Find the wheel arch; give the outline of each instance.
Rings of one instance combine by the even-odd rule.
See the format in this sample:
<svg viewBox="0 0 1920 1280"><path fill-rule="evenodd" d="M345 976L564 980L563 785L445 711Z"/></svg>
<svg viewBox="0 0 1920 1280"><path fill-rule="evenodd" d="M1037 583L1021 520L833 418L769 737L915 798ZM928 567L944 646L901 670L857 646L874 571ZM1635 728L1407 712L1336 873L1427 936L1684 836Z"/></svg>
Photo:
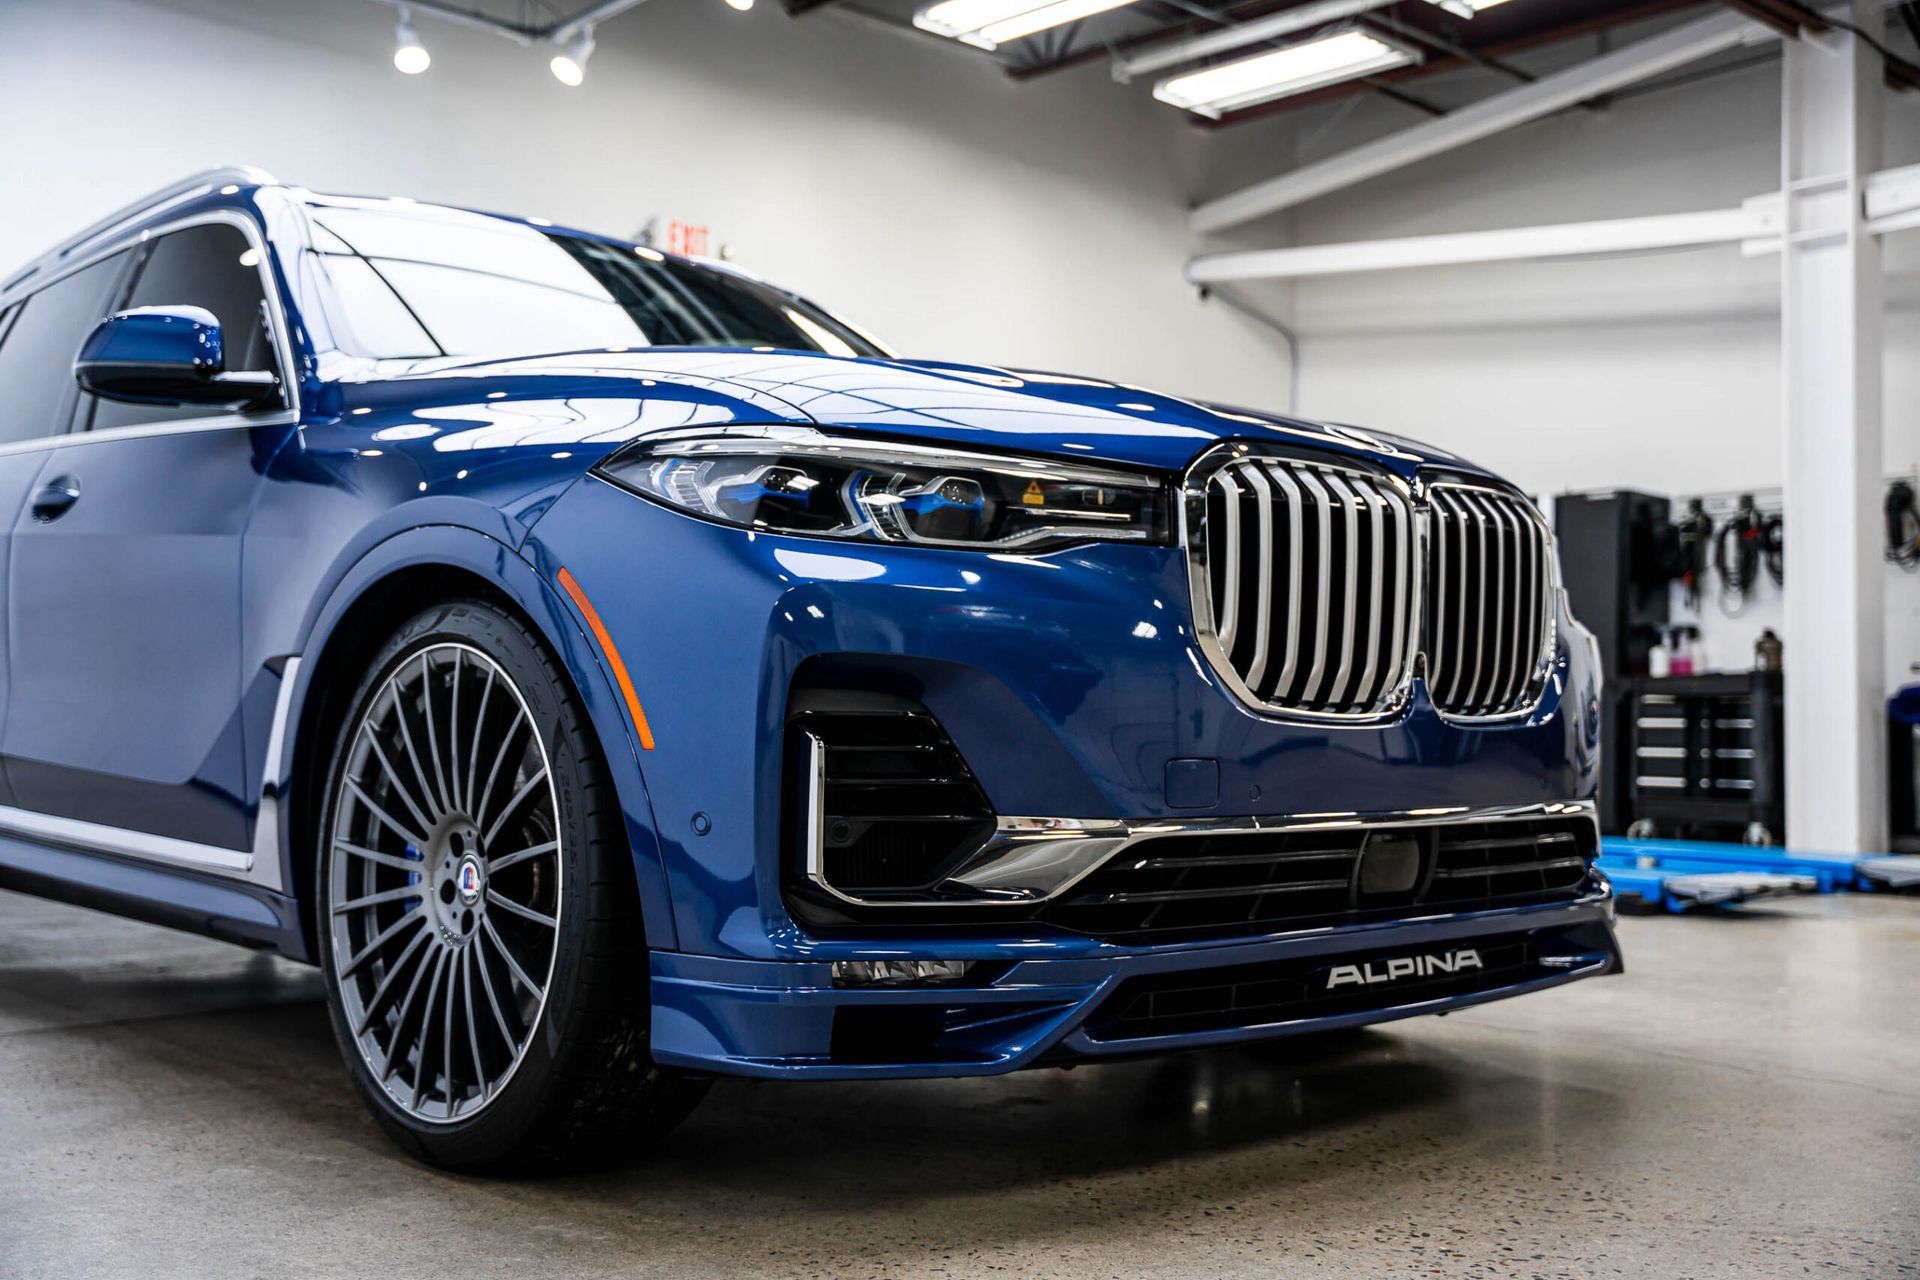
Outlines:
<svg viewBox="0 0 1920 1280"><path fill-rule="evenodd" d="M318 855L318 825L330 748L341 729L366 664L398 626L435 602L475 597L513 614L543 639L584 704L616 788L626 825L647 946L671 950L676 940L657 831L638 755L622 706L595 648L558 591L508 546L480 531L456 526L432 526L397 535L373 547L342 576L308 623L290 702L285 801L278 814L283 883L299 904L304 959L315 959L318 922L313 883Z"/></svg>

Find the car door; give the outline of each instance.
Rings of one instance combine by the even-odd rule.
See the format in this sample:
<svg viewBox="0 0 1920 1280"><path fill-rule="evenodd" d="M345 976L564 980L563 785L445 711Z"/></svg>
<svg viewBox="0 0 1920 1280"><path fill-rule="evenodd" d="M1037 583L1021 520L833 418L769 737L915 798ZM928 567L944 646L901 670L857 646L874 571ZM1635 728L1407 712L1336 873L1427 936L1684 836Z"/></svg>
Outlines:
<svg viewBox="0 0 1920 1280"><path fill-rule="evenodd" d="M72 351L118 295L132 252L124 250L52 278L0 311L0 601L5 599L10 577L12 528L69 422L76 392L68 369ZM11 671L11 626L0 626L0 729L3 733ZM0 805L12 807L16 799L0 759Z"/></svg>
<svg viewBox="0 0 1920 1280"><path fill-rule="evenodd" d="M15 523L7 594L12 676L0 746L17 807L93 825L96 842L119 851L226 871L244 870L252 840L242 727L240 590L242 537L265 467L296 416L285 410L248 414L118 403L78 394L71 434L53 451ZM140 256L119 306L203 307L221 321L228 369L281 369L258 234L231 214L155 231ZM60 359L68 370L83 334L75 334Z"/></svg>

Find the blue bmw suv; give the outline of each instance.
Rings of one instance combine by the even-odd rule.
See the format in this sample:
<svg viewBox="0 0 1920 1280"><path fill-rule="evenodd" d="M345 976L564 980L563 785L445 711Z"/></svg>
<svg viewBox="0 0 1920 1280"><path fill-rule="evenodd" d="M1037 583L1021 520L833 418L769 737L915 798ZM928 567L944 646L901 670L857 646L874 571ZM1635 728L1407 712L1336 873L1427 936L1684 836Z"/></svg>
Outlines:
<svg viewBox="0 0 1920 1280"><path fill-rule="evenodd" d="M255 170L219 170L178 183L68 240L0 285L0 587L0 885L180 927L320 966L349 1074L377 1120L409 1152L449 1167L499 1170L634 1150L686 1114L715 1074L792 1079L971 1075L1272 1037L1449 1010L1618 969L1610 888L1594 866L1599 684L1590 636L1567 614L1548 530L1522 493L1462 459L1392 437L1186 400L1100 379L897 357L851 322L735 268L521 218L290 188Z"/></svg>

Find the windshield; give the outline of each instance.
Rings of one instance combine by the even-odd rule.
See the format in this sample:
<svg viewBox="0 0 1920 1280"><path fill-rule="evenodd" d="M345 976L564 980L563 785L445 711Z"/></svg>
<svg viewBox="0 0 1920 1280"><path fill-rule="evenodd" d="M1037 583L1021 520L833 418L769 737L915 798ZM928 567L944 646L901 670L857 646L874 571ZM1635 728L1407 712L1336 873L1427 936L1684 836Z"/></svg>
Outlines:
<svg viewBox="0 0 1920 1280"><path fill-rule="evenodd" d="M335 340L353 354L376 358L493 357L600 348L657 345L798 349L842 356L888 356L875 340L799 298L735 271L669 257L644 247L608 244L511 220L427 205L326 205L311 206L315 253L344 314Z"/></svg>

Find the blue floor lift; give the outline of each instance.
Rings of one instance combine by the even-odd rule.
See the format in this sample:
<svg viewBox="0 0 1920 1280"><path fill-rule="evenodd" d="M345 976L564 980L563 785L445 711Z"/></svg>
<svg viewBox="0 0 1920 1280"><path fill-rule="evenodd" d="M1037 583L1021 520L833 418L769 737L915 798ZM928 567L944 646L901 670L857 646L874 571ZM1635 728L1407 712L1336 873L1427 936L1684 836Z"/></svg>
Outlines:
<svg viewBox="0 0 1920 1280"><path fill-rule="evenodd" d="M1621 896L1637 898L1649 905L1677 912L1696 908L1733 906L1756 899L1808 892L1875 891L1920 888L1920 854L1868 857L1816 854L1728 843L1613 837L1604 838L1599 863Z"/></svg>

